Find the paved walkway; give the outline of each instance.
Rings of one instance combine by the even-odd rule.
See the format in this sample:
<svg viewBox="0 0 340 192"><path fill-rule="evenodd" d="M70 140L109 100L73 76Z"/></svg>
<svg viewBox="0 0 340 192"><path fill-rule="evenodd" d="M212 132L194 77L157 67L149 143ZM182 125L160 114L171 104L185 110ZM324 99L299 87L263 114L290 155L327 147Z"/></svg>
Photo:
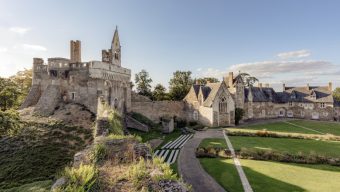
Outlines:
<svg viewBox="0 0 340 192"><path fill-rule="evenodd" d="M253 192L253 191L249 182L244 172L240 162L238 158L237 158L233 147L226 133L223 130L223 134L226 141L228 147L231 153L234 163L235 166L237 170L240 177L243 188L245 192Z"/></svg>
<svg viewBox="0 0 340 192"><path fill-rule="evenodd" d="M207 174L201 166L199 160L196 158L195 153L196 149L204 138L223 138L222 130L206 130L208 131L196 132L193 138L188 141L184 146L181 151L178 160L178 168L181 175L184 181L192 185L194 192L226 192L208 173Z"/></svg>

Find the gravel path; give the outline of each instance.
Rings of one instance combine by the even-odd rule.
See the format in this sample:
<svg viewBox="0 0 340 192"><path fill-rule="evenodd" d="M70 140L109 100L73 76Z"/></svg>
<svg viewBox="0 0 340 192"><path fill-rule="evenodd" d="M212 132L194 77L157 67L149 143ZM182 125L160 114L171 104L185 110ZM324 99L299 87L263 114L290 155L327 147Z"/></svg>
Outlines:
<svg viewBox="0 0 340 192"><path fill-rule="evenodd" d="M204 138L223 138L223 134L222 130L206 130L208 131L196 132L194 137L187 142L182 149L179 156L178 162L178 166L179 172L184 180L186 182L192 185L193 191L198 192L226 192L209 174L205 172L195 154L196 149Z"/></svg>

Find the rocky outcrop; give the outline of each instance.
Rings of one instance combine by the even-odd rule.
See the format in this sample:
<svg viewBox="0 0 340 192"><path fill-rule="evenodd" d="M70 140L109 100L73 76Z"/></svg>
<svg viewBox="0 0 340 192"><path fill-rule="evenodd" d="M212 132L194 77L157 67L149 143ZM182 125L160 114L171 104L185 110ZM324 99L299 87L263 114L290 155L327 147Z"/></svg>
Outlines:
<svg viewBox="0 0 340 192"><path fill-rule="evenodd" d="M30 90L24 102L23 103L20 107L20 109L23 109L37 104L40 98L41 94L40 85L33 85Z"/></svg>
<svg viewBox="0 0 340 192"><path fill-rule="evenodd" d="M52 114L58 105L60 101L61 97L59 86L55 85L48 85L48 86L41 96L35 108L34 113L38 115L44 116L48 116Z"/></svg>

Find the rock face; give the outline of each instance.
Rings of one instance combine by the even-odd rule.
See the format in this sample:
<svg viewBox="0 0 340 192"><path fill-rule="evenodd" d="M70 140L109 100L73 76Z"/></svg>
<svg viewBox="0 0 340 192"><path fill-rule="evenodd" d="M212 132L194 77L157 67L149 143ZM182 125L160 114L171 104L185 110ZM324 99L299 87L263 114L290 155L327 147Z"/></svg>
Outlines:
<svg viewBox="0 0 340 192"><path fill-rule="evenodd" d="M152 159L151 151L149 147L145 144L143 143L139 143L134 145L134 159L140 159L138 158L148 159Z"/></svg>
<svg viewBox="0 0 340 192"><path fill-rule="evenodd" d="M160 180L158 183L158 185L161 189L162 192L187 192L188 190L186 186L182 183L176 181L166 180Z"/></svg>
<svg viewBox="0 0 340 192"><path fill-rule="evenodd" d="M51 191L53 191L61 187L66 184L66 179L63 177L62 177L57 180L56 181L52 186L51 189Z"/></svg>

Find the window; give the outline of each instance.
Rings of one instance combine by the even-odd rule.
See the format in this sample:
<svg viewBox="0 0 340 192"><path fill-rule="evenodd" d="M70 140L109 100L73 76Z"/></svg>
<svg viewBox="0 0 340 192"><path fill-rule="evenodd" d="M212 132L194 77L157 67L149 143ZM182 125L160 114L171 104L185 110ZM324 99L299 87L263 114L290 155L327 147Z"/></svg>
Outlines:
<svg viewBox="0 0 340 192"><path fill-rule="evenodd" d="M320 103L320 108L325 108L325 103Z"/></svg>
<svg viewBox="0 0 340 192"><path fill-rule="evenodd" d="M76 94L77 93L73 92L71 94L71 99L74 100L76 99Z"/></svg>
<svg viewBox="0 0 340 192"><path fill-rule="evenodd" d="M221 97L220 99L219 106L219 112L222 113L227 113L227 99L225 97Z"/></svg>

